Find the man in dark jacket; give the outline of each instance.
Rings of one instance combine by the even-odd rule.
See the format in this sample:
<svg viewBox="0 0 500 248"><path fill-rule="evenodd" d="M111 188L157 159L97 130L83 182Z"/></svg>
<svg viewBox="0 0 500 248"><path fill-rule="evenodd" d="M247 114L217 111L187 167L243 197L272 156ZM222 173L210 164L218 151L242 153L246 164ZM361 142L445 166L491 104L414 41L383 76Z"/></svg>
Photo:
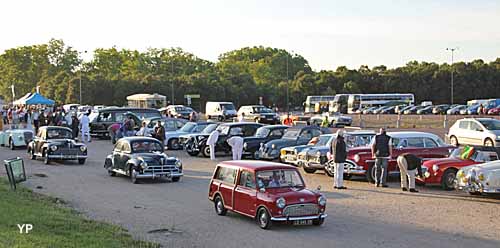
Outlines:
<svg viewBox="0 0 500 248"><path fill-rule="evenodd" d="M409 192L419 192L415 188L415 178L416 172L420 176L422 176L422 170L421 168L422 160L415 155L409 153L405 153L398 156L397 161L398 166L400 170L401 186L403 191L408 191L408 183L409 185Z"/></svg>
<svg viewBox="0 0 500 248"><path fill-rule="evenodd" d="M386 183L387 177L388 160L392 157L392 151L391 138L386 133L386 128L380 128L380 133L375 136L373 145L372 146L372 156L375 160L375 177L374 179L376 187L388 187ZM371 173L370 171L366 173Z"/></svg>
<svg viewBox="0 0 500 248"><path fill-rule="evenodd" d="M165 138L165 128L162 126L161 121L158 121L155 127L154 128L153 137L159 140L163 145Z"/></svg>
<svg viewBox="0 0 500 248"><path fill-rule="evenodd" d="M343 130L339 129L336 134L336 139L332 142L330 151L331 159L330 163L333 162L334 168L334 189L347 189L343 185L343 180L344 164L347 157L347 151L346 144L344 140L344 134Z"/></svg>

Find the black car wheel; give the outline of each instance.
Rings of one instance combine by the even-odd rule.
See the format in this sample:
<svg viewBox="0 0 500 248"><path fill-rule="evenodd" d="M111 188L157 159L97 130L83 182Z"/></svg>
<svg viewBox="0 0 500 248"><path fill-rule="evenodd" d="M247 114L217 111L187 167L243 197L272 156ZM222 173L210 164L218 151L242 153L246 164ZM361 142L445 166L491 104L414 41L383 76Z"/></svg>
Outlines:
<svg viewBox="0 0 500 248"><path fill-rule="evenodd" d="M9 147L11 150L15 150L15 146L11 138L9 141Z"/></svg>
<svg viewBox="0 0 500 248"><path fill-rule="evenodd" d="M180 148L179 141L177 138L173 138L168 141L168 148L172 150L178 150Z"/></svg>
<svg viewBox="0 0 500 248"><path fill-rule="evenodd" d="M204 146L202 149L202 154L203 156L208 158L209 156L210 158L210 147L207 145L208 146Z"/></svg>
<svg viewBox="0 0 500 248"><path fill-rule="evenodd" d="M316 172L316 169L312 168L303 167L304 171L307 173L312 174Z"/></svg>
<svg viewBox="0 0 500 248"><path fill-rule="evenodd" d="M32 160L36 160L36 157L34 149L30 149L30 157Z"/></svg>
<svg viewBox="0 0 500 248"><path fill-rule="evenodd" d="M81 165L85 164L86 159L78 159L78 163Z"/></svg>
<svg viewBox="0 0 500 248"><path fill-rule="evenodd" d="M444 190L451 190L455 188L455 180L457 171L454 169L447 169L443 174L441 180L441 185Z"/></svg>
<svg viewBox="0 0 500 248"><path fill-rule="evenodd" d="M222 216L226 215L227 211L227 209L225 207L221 197L218 194L215 198L214 203L215 210L218 215Z"/></svg>
<svg viewBox="0 0 500 248"><path fill-rule="evenodd" d="M180 179L180 177L173 177L170 179L174 182L178 182Z"/></svg>
<svg viewBox="0 0 500 248"><path fill-rule="evenodd" d="M265 229L270 229L272 225L272 223L271 218L268 212L265 208L261 208L258 213L257 216L257 221L259 225L260 228Z"/></svg>
<svg viewBox="0 0 500 248"><path fill-rule="evenodd" d="M47 154L45 154L44 159L44 163L48 165L48 163L49 165L51 161Z"/></svg>
<svg viewBox="0 0 500 248"><path fill-rule="evenodd" d="M131 181L133 184L137 184L138 183L137 176L137 172L133 169L131 169L130 174Z"/></svg>
<svg viewBox="0 0 500 248"><path fill-rule="evenodd" d="M335 172L334 169L333 165L327 164L326 163L324 170L326 174L330 177L334 177Z"/></svg>
<svg viewBox="0 0 500 248"><path fill-rule="evenodd" d="M372 163L369 167L367 173L366 171L366 176L369 183L374 183L375 181L375 173L376 171L374 163L373 165Z"/></svg>

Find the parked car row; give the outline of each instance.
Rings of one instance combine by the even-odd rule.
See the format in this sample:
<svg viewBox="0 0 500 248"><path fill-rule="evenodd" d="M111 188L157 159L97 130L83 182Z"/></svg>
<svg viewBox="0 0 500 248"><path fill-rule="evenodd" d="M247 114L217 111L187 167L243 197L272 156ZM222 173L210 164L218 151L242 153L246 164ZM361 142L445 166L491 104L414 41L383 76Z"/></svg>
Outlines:
<svg viewBox="0 0 500 248"><path fill-rule="evenodd" d="M445 114L450 115L478 115L482 114L495 115L500 115L500 106L492 107L489 108L485 105L481 110L481 104L464 105L456 104L451 105L449 104L443 104L439 105L429 105L425 106L419 105L410 105L388 106L373 106L358 110L357 113L366 114L401 114L408 115L413 114L422 115L426 114L443 115Z"/></svg>

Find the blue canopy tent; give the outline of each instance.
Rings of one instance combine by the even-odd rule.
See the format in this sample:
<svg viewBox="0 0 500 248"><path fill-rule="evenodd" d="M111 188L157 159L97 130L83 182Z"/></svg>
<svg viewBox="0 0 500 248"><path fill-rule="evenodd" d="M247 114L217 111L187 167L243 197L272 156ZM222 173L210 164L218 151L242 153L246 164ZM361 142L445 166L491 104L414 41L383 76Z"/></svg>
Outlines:
<svg viewBox="0 0 500 248"><path fill-rule="evenodd" d="M29 95L25 95L25 96L19 99L14 102L15 105L54 105L55 102L52 100L46 98L38 93L30 93Z"/></svg>

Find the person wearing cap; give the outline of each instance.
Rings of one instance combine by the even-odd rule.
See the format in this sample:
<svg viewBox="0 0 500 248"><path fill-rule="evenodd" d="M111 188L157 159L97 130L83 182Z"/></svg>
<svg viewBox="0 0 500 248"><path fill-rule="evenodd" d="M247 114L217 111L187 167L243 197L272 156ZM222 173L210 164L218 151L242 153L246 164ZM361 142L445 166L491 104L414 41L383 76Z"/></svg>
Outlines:
<svg viewBox="0 0 500 248"><path fill-rule="evenodd" d="M386 134L386 128L380 128L380 132L375 136L374 141L371 148L372 156L375 160L375 177L374 179L376 187L388 187L386 183L387 178L387 174L388 160L392 157L392 152L391 137Z"/></svg>
<svg viewBox="0 0 500 248"><path fill-rule="evenodd" d="M347 156L347 149L346 144L344 140L344 131L341 129L339 129L336 134L336 139L331 143L330 152L330 158L334 164L334 189L347 189L343 185L343 180L344 164L346 160Z"/></svg>

